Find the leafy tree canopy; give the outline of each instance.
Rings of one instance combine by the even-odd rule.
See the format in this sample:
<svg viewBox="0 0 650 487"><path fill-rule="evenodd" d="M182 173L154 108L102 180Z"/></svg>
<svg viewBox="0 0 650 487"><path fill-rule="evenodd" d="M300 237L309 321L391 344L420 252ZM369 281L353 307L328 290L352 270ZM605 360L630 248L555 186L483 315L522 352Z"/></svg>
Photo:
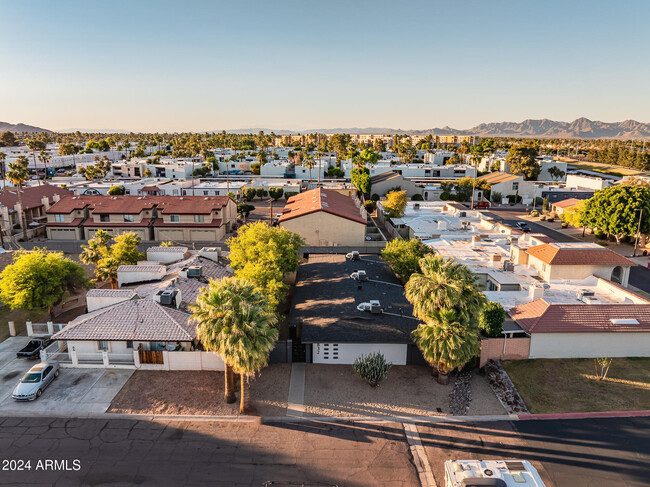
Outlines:
<svg viewBox="0 0 650 487"><path fill-rule="evenodd" d="M390 191L386 196L386 200L381 203L383 207L385 212L389 218L395 218L402 217L404 213L407 203L407 195L405 191Z"/></svg>
<svg viewBox="0 0 650 487"><path fill-rule="evenodd" d="M510 171L514 174L523 174L527 180L536 180L541 170L540 165L537 161L538 151L534 146L522 145L510 147L506 161L510 167Z"/></svg>
<svg viewBox="0 0 650 487"><path fill-rule="evenodd" d="M433 251L420 241L416 239L407 240L395 239L388 243L382 251L381 256L389 265L393 271L403 283L407 282L413 273L420 273L421 269L419 264L419 260L426 255Z"/></svg>

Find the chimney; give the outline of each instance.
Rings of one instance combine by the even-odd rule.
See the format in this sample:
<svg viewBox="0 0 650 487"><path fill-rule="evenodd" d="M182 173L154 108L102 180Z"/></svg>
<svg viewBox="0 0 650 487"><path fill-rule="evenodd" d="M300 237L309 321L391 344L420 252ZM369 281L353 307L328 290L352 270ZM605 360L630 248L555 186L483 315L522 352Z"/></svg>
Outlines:
<svg viewBox="0 0 650 487"><path fill-rule="evenodd" d="M501 255L499 254L491 254L490 257L490 262L493 264L499 263L501 260Z"/></svg>
<svg viewBox="0 0 650 487"><path fill-rule="evenodd" d="M52 199L55 203L59 201L60 199L60 195L58 194L54 194Z"/></svg>
<svg viewBox="0 0 650 487"><path fill-rule="evenodd" d="M540 286L531 285L529 288L529 297L531 301L533 301L542 298L544 294L544 288Z"/></svg>
<svg viewBox="0 0 650 487"><path fill-rule="evenodd" d="M49 209L50 205L48 197L45 196L41 198L41 202L45 211L47 211Z"/></svg>

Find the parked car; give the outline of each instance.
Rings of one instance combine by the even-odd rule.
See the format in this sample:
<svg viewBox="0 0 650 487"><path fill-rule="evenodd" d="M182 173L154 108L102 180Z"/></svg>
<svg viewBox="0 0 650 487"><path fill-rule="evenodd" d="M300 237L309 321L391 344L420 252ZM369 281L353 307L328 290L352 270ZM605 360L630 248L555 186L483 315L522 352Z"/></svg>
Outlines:
<svg viewBox="0 0 650 487"><path fill-rule="evenodd" d="M530 227L528 225L526 222L518 222L515 224L516 228L517 228L525 233L527 233L531 231Z"/></svg>
<svg viewBox="0 0 650 487"><path fill-rule="evenodd" d="M490 207L490 203L487 201L481 201L476 203L475 202L474 207L475 209L480 208L488 208Z"/></svg>
<svg viewBox="0 0 650 487"><path fill-rule="evenodd" d="M44 349L54 341L48 338L44 338L42 339L34 339L29 342L24 348L17 352L17 358L32 359L38 359L40 356L40 350Z"/></svg>
<svg viewBox="0 0 650 487"><path fill-rule="evenodd" d="M34 400L41 396L43 391L59 374L59 363L56 361L42 362L32 367L21 379L13 391L12 398L19 401L29 401Z"/></svg>

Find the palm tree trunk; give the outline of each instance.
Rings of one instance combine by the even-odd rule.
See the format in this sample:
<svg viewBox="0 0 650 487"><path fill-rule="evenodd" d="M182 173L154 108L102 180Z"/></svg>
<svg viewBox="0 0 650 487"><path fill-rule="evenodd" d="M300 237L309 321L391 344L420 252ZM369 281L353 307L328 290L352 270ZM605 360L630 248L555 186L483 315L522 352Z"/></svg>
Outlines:
<svg viewBox="0 0 650 487"><path fill-rule="evenodd" d="M240 414L247 414L250 409L250 388L249 375L245 373L240 373L241 391Z"/></svg>
<svg viewBox="0 0 650 487"><path fill-rule="evenodd" d="M117 278L113 277L111 277L110 280L111 285L111 289L118 289L118 283Z"/></svg>
<svg viewBox="0 0 650 487"><path fill-rule="evenodd" d="M234 380L234 372L231 365L225 362L225 391L224 396L225 402L230 404L236 401L235 387Z"/></svg>
<svg viewBox="0 0 650 487"><path fill-rule="evenodd" d="M27 229L26 222L26 216L24 206L23 208L21 193L22 185L18 183L17 191L18 199L21 212L19 216L19 221L22 225L23 233L23 240L26 241L26 233Z"/></svg>

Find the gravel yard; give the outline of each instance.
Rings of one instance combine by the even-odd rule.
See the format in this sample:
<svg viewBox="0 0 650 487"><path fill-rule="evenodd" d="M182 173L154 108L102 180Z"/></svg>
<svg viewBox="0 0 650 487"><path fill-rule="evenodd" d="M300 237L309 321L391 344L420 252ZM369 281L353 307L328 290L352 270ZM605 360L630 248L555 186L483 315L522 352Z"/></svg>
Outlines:
<svg viewBox="0 0 650 487"><path fill-rule="evenodd" d="M227 404L223 401L224 387L224 373L208 371L149 371L137 370L116 396L107 412L135 414L190 415L238 415L239 402ZM251 385L251 390L253 409L252 413L264 416L280 416L286 413L290 374L290 364L274 364L264 369L254 380ZM238 400L239 398L239 381L236 382Z"/></svg>
<svg viewBox="0 0 650 487"><path fill-rule="evenodd" d="M421 415L425 416L449 414L449 395L453 388L453 377L448 386L438 385L427 366L393 366L385 379L374 389L353 372L351 365L338 365L308 364L306 369L305 390L305 415L345 416L370 415L386 416L399 415L416 416ZM505 414L505 411L482 376L474 374L471 381L473 399L469 411L469 415Z"/></svg>

